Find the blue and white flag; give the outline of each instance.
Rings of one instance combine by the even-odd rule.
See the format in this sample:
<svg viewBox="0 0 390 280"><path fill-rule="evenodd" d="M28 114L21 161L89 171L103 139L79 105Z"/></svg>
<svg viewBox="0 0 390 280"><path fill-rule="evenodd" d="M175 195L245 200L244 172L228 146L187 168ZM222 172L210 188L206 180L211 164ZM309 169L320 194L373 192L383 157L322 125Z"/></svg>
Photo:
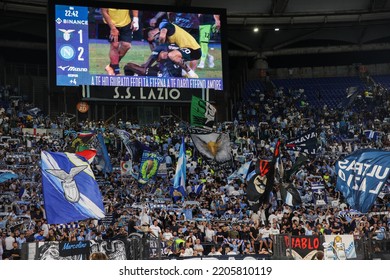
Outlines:
<svg viewBox="0 0 390 280"><path fill-rule="evenodd" d="M199 195L202 191L204 187L204 186L203 182L202 184L199 184L191 187L193 193L196 193L194 194Z"/></svg>
<svg viewBox="0 0 390 280"><path fill-rule="evenodd" d="M341 211L338 213L336 213L336 217L342 218L345 219L349 223L352 221L353 217L358 216L362 216L363 214L358 211L352 209L350 210Z"/></svg>
<svg viewBox="0 0 390 280"><path fill-rule="evenodd" d="M48 223L53 224L62 224L91 218L96 219L101 219L105 217L102 197L93 173L86 159L75 154L69 153L64 153L41 151L42 167L42 182L44 198L44 202Z"/></svg>
<svg viewBox="0 0 390 280"><path fill-rule="evenodd" d="M311 189L313 197L313 201L315 205L319 206L326 205L327 203L327 196L325 186L322 182L315 182L311 183Z"/></svg>
<svg viewBox="0 0 390 280"><path fill-rule="evenodd" d="M338 176L336 188L338 190L343 194L351 208L359 211L363 213L367 213L374 203L378 195L388 179L390 174L390 152L372 149L363 149L354 152L342 160L339 160L336 165L336 172Z"/></svg>
<svg viewBox="0 0 390 280"><path fill-rule="evenodd" d="M325 260L342 260L353 259L357 258L354 239L354 235L324 235L325 239L324 246Z"/></svg>
<svg viewBox="0 0 390 280"><path fill-rule="evenodd" d="M228 182L234 180L234 179L238 179L242 181L242 182L246 182L245 181L247 177L249 168L250 168L251 162L250 160L242 165L241 166L238 170L236 170L227 178Z"/></svg>
<svg viewBox="0 0 390 280"><path fill-rule="evenodd" d="M35 116L40 112L42 111L38 108L36 107L35 107L34 108L27 110L28 114L33 115L31 116Z"/></svg>
<svg viewBox="0 0 390 280"><path fill-rule="evenodd" d="M375 141L377 141L379 137L381 134L381 132L380 131L368 130L364 130L364 135L369 139Z"/></svg>
<svg viewBox="0 0 390 280"><path fill-rule="evenodd" d="M171 192L178 191L181 193L183 197L186 196L186 156L185 149L184 138L182 138L182 142L180 148L178 160L176 168L176 172L174 178L173 191Z"/></svg>

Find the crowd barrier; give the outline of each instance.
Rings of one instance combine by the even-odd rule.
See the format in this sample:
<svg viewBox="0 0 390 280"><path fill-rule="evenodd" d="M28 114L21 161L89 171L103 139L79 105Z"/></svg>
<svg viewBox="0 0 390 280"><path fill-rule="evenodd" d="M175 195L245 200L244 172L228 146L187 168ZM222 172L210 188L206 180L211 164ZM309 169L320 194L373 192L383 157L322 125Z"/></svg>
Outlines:
<svg viewBox="0 0 390 280"><path fill-rule="evenodd" d="M366 260L379 259L390 260L390 240L354 240L352 235L307 236L277 235L274 239L273 255L239 255L207 256L210 249L215 244L209 243L203 243L205 256L199 257L189 257L183 258L173 255L167 256L165 251L167 247L171 245L158 239L136 233L124 238L119 238L99 241L49 242L43 242L27 243L23 244L22 253L21 257L25 260L84 260L89 259L89 255L94 252L105 252L110 260L128 260L195 259L208 260L212 259L227 260L245 260L249 259L264 260L270 259L275 260L311 260L316 259L317 253L320 251L324 252L325 259L329 260L348 259L355 259Z"/></svg>
<svg viewBox="0 0 390 280"><path fill-rule="evenodd" d="M23 244L21 258L27 260L82 260L89 259L89 255L95 252L104 252L110 260L130 260L149 259L151 254L148 249L148 238L138 235L136 236L132 235L126 238L119 238L107 240L95 241L84 241L60 242L56 241L27 243Z"/></svg>

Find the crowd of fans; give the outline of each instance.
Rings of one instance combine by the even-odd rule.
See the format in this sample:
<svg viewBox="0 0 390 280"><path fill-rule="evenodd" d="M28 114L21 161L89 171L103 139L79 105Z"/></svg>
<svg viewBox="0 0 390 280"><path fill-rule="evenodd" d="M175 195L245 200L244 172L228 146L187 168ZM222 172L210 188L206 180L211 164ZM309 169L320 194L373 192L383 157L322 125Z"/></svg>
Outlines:
<svg viewBox="0 0 390 280"><path fill-rule="evenodd" d="M234 168L230 170L212 170L201 158L194 148L191 138L184 123L174 119L143 127L132 121L122 121L111 123L89 120L72 123L63 118L52 119L40 113L30 114L32 106L21 101L12 102L0 109L0 170L14 172L19 177L0 183L0 259L19 259L23 243L42 241L70 241L101 240L126 236L138 232L161 238L167 245L165 253L186 256L233 254L273 254L273 237L280 234L307 235L353 234L356 239L373 239L382 240L388 238L390 221L388 186L383 189L384 195L378 198L370 213L364 214L351 212L340 193L335 190L336 177L334 165L339 157L361 148L390 149L390 125L387 121L390 105L390 97L385 91L369 99L362 96L354 104L340 108L314 108L306 101L303 92L297 94L290 91L278 91L258 94L258 99L240 106L234 121L216 124L215 130L229 133L234 159ZM48 224L45 218L39 162L41 150L66 151L75 136L74 132L102 130L114 169L111 174L103 174L92 164L102 194L107 218L100 221L94 220L81 221L64 225ZM263 205L258 212L252 212L246 201L246 183L238 179L228 180L228 176L244 162L258 158L271 159L277 139L285 140L297 137L312 129L317 130L319 147L316 156L309 156L291 179L291 183L299 190L302 200L302 205L289 206L283 202L277 183L269 201ZM116 128L127 130L140 141L163 155L167 172L141 188L135 178L122 176L119 167L120 161L129 159L119 137L114 133ZM187 196L174 202L170 193L182 135L185 139L187 150ZM310 186L314 182L323 184L327 204L316 206ZM298 157L298 153L285 150L282 144L282 159L286 172L293 167ZM63 135L52 133L44 134L24 133L22 128L63 129ZM366 129L377 132L376 137L368 137L365 133ZM203 189L199 194L194 188L203 185ZM205 244L211 245L210 250L205 250Z"/></svg>

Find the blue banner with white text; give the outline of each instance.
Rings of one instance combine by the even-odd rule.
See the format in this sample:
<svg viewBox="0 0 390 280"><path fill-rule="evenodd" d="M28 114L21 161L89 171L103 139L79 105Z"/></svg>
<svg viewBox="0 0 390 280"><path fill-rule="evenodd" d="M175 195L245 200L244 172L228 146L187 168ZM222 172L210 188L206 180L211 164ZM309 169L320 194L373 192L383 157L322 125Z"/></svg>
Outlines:
<svg viewBox="0 0 390 280"><path fill-rule="evenodd" d="M367 213L374 203L377 197L390 175L390 152L386 151L371 149L362 149L354 152L343 159L338 161L336 165L336 172L338 176L336 188L338 190L343 194L351 208L359 211L363 213Z"/></svg>

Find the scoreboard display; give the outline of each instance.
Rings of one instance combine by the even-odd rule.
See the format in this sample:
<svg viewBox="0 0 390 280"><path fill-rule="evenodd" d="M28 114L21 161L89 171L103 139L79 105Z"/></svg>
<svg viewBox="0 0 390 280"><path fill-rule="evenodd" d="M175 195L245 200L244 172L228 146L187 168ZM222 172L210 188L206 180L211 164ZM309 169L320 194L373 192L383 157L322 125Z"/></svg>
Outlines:
<svg viewBox="0 0 390 280"><path fill-rule="evenodd" d="M72 6L57 5L55 10L56 36L55 34L56 48L56 69L57 85L62 86L83 85L87 85L91 84L91 77L89 73L89 49L88 26L88 7Z"/></svg>
<svg viewBox="0 0 390 280"><path fill-rule="evenodd" d="M223 91L227 56L227 51L225 47L226 10L220 9L184 8L127 3L82 1L49 0L49 53L50 85L55 86L85 86L108 87L143 88L204 89L215 91ZM133 23L137 17L138 28L132 28L131 47L119 61L119 71L114 74L107 71L107 67L111 65L110 55L111 49L110 30L101 9L118 10L127 10ZM199 56L195 59L188 54L193 50L182 44L182 36L187 37L189 33L197 41L196 50ZM166 41L159 40L158 36L152 43L145 33L158 27L158 35L164 28L168 30ZM189 67L186 72L184 66L170 56L170 51L179 51L183 57L182 63ZM144 67L145 71L125 71L129 64ZM192 70L196 76L188 75L188 69ZM145 66L152 57L153 64ZM156 49L160 50L156 57ZM169 71L169 67L174 70L180 71Z"/></svg>

